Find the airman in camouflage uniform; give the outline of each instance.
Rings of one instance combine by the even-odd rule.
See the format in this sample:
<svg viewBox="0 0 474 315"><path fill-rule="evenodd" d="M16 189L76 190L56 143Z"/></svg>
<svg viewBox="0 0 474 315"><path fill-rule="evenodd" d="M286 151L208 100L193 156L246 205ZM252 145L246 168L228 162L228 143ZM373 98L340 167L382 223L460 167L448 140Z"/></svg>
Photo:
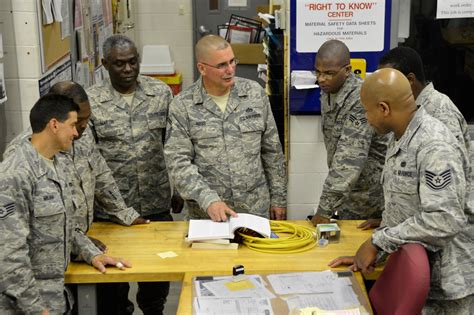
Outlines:
<svg viewBox="0 0 474 315"><path fill-rule="evenodd" d="M98 150L91 132L87 125L90 114L90 105L85 92L81 86L74 82L69 81L57 82L51 89L49 93L64 95L71 98L79 105L78 122L76 126L78 137L74 140L72 148L67 152L61 152L57 153L57 159L66 165L66 170L71 173L68 178L72 184L71 188L73 192L72 197L75 208L74 214L77 228L85 234L89 229L95 215L102 217L109 218L121 224L128 225L140 223L144 221L134 209L126 206L108 166ZM5 159L16 150L16 148L22 140L31 138L32 131L29 127L9 143L3 155ZM105 244L95 239L91 238L98 247L103 250L106 248Z"/></svg>
<svg viewBox="0 0 474 315"><path fill-rule="evenodd" d="M388 67L396 69L404 74L409 80L417 105L422 106L428 114L444 123L461 144L465 146L468 152L471 151L470 137L467 122L457 107L448 96L436 90L432 83L426 81L424 71L423 62L417 51L409 47L401 46L391 50L379 60L379 68L386 68Z"/></svg>
<svg viewBox="0 0 474 315"><path fill-rule="evenodd" d="M96 137L98 146L107 163L112 170L113 174L127 205L135 208L144 217L155 214L169 214L171 198L171 189L163 153L163 141L169 102L173 99L170 88L162 82L145 76L139 76L132 106L128 105L122 96L114 89L109 80L105 80L102 84L93 86L87 90L92 108L91 125Z"/></svg>
<svg viewBox="0 0 474 315"><path fill-rule="evenodd" d="M170 106L165 153L172 180L180 194L184 199L189 218L211 218L216 221L226 220L226 214L235 215L235 212L250 213L266 217L278 218L271 214L272 209L283 209L278 219L284 219L286 208L286 173L283 156L276 126L267 96L262 88L256 82L246 79L234 77L236 63L232 49L228 43L214 35L209 35L200 40L196 46L198 65L202 75L200 79L174 99ZM212 95L224 95L228 94L224 112L215 102ZM225 213L209 213L212 203L221 203ZM205 63L200 54L201 49L208 59L219 65L215 66ZM221 88L222 94L211 94Z"/></svg>
<svg viewBox="0 0 474 315"><path fill-rule="evenodd" d="M92 111L90 122L99 149L111 170L126 204L139 212L142 217L155 221L171 221L171 188L163 152L163 145L169 104L172 99L171 89L161 81L139 75L139 55L133 42L124 35L113 35L104 41L102 62L110 78L87 89ZM140 282L137 297L138 305L145 314L162 314L169 289L169 282ZM128 283L104 285L99 294L104 294L101 298L103 306L107 312L128 314L133 313L133 304L128 299Z"/></svg>
<svg viewBox="0 0 474 315"><path fill-rule="evenodd" d="M427 114L423 107L418 110L408 81L402 73L393 69L381 69L372 74L364 83L361 92L361 96L369 121L379 133L395 132L389 146L382 178L385 197L385 210L383 214L382 226L373 233L372 237L360 247L354 259L353 270L371 271L378 251L392 253L405 243L417 243L423 245L427 250L431 271L429 296L423 314L469 314L473 307L474 279L474 235L472 210L467 207L470 185L469 175L470 167L467 150L457 140L444 124Z"/></svg>
<svg viewBox="0 0 474 315"><path fill-rule="evenodd" d="M363 81L349 70L350 60L349 51L344 43L332 39L321 46L316 57L316 73L321 90L321 103L322 123L324 139L327 152L328 175L325 181L317 212L312 221L314 224L326 222L337 212L340 219L363 219L380 217L383 206L383 193L380 178L386 151L387 137L375 134L374 130L367 122L364 110L360 103L360 87Z"/></svg>
<svg viewBox="0 0 474 315"><path fill-rule="evenodd" d="M70 189L65 168L56 158L52 167L48 166L33 142L22 140L14 151L0 165L0 236L2 247L0 254L0 313L5 314L28 313L26 314L40 313L44 310L49 310L51 314L63 314L66 310L66 304L64 288L64 271L66 270L71 252L82 257L86 262L91 263L94 257L102 253L84 235L74 230L73 208ZM70 106L62 105L69 116L64 125L76 119L78 107L67 98L54 95L53 98L44 97L33 107L32 112L45 102L71 102ZM73 135L70 129L76 132L74 127L59 127L64 137L59 138L63 147L71 144ZM41 141L43 150L46 145Z"/></svg>

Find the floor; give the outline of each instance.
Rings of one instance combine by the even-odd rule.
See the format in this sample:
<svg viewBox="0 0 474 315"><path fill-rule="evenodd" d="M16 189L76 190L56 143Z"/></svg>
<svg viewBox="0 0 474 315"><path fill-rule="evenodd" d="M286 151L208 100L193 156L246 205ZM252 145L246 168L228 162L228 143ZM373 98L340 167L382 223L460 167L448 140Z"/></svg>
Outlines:
<svg viewBox="0 0 474 315"><path fill-rule="evenodd" d="M179 297L181 289L182 282L171 282L170 291L165 308L164 315L173 315L177 314L177 310L179 301ZM138 307L136 301L136 295L138 287L136 283L130 283L129 300L135 304L135 308L134 315L143 315L142 311Z"/></svg>

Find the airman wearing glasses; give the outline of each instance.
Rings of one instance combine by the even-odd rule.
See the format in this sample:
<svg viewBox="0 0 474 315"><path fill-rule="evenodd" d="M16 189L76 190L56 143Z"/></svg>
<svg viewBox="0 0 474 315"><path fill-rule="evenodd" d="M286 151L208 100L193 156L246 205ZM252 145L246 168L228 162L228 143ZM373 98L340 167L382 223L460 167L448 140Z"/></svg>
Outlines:
<svg viewBox="0 0 474 315"><path fill-rule="evenodd" d="M286 219L286 169L277 130L268 99L265 92L257 82L234 76L238 62L229 43L219 36L209 35L199 40L195 48L197 67L201 76L192 86L178 95L170 104L165 145L165 156L172 180L180 194L184 198L188 219L210 218L215 221L226 221L228 216L236 216L238 212L250 213L274 219Z"/></svg>
<svg viewBox="0 0 474 315"><path fill-rule="evenodd" d="M324 43L320 48L316 56L315 69L317 80L321 90L321 109L324 140L327 152L328 175L325 181L317 210L312 219L313 224L329 222L331 218L336 216L341 219L366 219L379 217L384 206L382 187L380 183L380 177L385 157L387 140L385 136L378 136L367 122L364 110L360 102L360 89L362 81L359 77L351 72L349 48L342 42L337 40L331 40Z"/></svg>

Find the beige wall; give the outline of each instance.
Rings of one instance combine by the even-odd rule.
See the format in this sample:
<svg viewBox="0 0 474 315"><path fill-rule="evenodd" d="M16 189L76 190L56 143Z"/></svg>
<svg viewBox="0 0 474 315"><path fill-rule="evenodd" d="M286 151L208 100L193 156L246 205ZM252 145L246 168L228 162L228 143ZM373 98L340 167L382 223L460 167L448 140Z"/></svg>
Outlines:
<svg viewBox="0 0 474 315"><path fill-rule="evenodd" d="M28 120L29 110L39 96L38 86L39 72L39 40L37 36L29 36L25 38L22 34L37 34L37 23L30 22L36 17L36 0L3 0L0 9L0 29L4 37L4 43L6 71L6 84L8 96L7 104L0 105L0 152L3 152L5 144L29 125ZM322 138L320 116L291 116L290 121L290 148L288 204L290 219L301 219L312 213L319 200L324 180L327 174L326 153ZM193 49L191 0L140 0L134 2L135 29L126 34L133 37L141 53L143 45L156 44L169 44L176 68L183 76L183 88L189 86L193 80Z"/></svg>

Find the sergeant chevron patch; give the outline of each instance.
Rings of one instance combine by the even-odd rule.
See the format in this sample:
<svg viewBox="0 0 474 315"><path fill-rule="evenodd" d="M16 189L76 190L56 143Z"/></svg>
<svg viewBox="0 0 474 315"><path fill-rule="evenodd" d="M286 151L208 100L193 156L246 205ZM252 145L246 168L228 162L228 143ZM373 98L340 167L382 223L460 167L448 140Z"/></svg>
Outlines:
<svg viewBox="0 0 474 315"><path fill-rule="evenodd" d="M438 191L445 188L446 187L451 183L452 176L451 175L451 169L447 169L449 170L444 171L439 174L432 172L426 170L425 173L426 183L429 188L435 191Z"/></svg>
<svg viewBox="0 0 474 315"><path fill-rule="evenodd" d="M351 114L349 116L349 120L357 127L363 124L367 123L367 119L365 117L360 119L359 119L355 116Z"/></svg>
<svg viewBox="0 0 474 315"><path fill-rule="evenodd" d="M5 205L1 207L0 208L0 219L4 219L12 214L15 210L15 205L14 203L10 203L10 204Z"/></svg>

